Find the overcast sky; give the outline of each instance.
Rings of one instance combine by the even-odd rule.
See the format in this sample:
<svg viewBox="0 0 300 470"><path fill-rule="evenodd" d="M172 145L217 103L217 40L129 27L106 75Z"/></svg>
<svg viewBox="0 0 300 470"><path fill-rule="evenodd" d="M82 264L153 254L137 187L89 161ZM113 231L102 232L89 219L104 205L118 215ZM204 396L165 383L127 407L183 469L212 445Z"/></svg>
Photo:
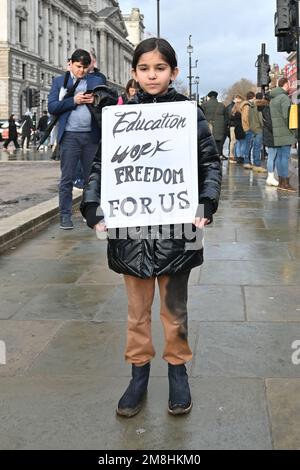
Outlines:
<svg viewBox="0 0 300 470"><path fill-rule="evenodd" d="M261 43L266 43L267 52L270 56L270 63L278 63L281 67L285 64L287 53L277 53L277 40L274 36L274 14L276 10L276 0L225 0L160 0L161 24L161 36L169 40L175 49L179 60L180 74L179 78L187 81L188 69L188 56L186 48L188 44L188 36L192 33L192 43L194 47L193 63L198 59L198 66L197 73L193 69L193 75L199 75L200 79L199 92L200 96L205 96L212 88L221 91L228 87L241 78L248 78L256 83L257 70L254 65L261 48ZM157 29L157 0L118 0L122 12L129 13L132 7L138 7L144 15L145 30L146 34L156 35Z"/></svg>

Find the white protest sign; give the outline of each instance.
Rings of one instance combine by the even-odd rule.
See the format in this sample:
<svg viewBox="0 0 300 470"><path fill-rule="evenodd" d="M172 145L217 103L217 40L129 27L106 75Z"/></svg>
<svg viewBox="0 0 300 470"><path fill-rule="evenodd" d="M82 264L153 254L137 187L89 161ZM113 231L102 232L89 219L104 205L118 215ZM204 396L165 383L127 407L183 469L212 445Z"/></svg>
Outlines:
<svg viewBox="0 0 300 470"><path fill-rule="evenodd" d="M191 223L195 216L198 203L197 128L197 104L189 101L106 107L103 111L101 205L105 218L105 222L108 228L147 226L166 224Z"/></svg>

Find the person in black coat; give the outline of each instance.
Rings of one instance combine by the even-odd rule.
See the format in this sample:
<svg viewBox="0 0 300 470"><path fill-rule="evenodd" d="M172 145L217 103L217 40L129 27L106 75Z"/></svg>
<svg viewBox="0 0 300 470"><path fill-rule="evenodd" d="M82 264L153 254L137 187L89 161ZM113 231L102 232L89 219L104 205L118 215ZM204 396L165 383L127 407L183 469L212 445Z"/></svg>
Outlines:
<svg viewBox="0 0 300 470"><path fill-rule="evenodd" d="M191 269L203 263L203 248L196 236L188 245L184 236L174 237L174 226L168 238L152 238L148 232L137 239L125 238L108 238L108 265L114 272L123 273L128 297L128 325L125 358L132 366L132 380L118 403L117 414L121 416L130 417L138 413L142 406L149 380L150 364L155 352L151 337L151 311L156 279L159 285L161 302L161 318L164 326L165 346L163 357L168 362L169 393L168 412L173 415L187 414L191 409L192 403L185 364L192 359L192 353L188 343L187 322L187 299L188 281ZM183 101L188 99L169 86L171 82L176 79L178 72L176 54L171 45L163 39L151 38L141 42L136 48L132 62L133 75L142 90L136 97L136 103L143 104ZM217 148L202 111L198 107L198 182L199 204L204 205L204 214L197 213L190 225L201 229L212 221L213 213L217 210L220 193L221 179L221 166ZM88 184L84 190L81 211L89 226L96 229L98 233L105 231L105 226L97 212L100 201L101 169L101 145L93 164ZM105 96L101 95L96 101L100 108L107 105L108 92ZM112 104L117 103L117 98L112 100ZM183 235L181 224L179 234Z"/></svg>
<svg viewBox="0 0 300 470"><path fill-rule="evenodd" d="M232 163L237 163L237 160L235 159L236 153L235 154L237 139L235 134L236 120L235 115L233 115L233 109L236 109L235 106L236 103L240 103L244 100L243 99L240 95L236 95L233 99L231 103L226 107L225 119L226 133L230 140L229 145L229 162Z"/></svg>
<svg viewBox="0 0 300 470"><path fill-rule="evenodd" d="M14 114L12 114L9 119L9 134L8 138L5 142L4 144L4 148L7 149L8 146L11 141L14 143L16 149L19 149L20 147L19 143L18 142L18 136L17 127Z"/></svg>
<svg viewBox="0 0 300 470"><path fill-rule="evenodd" d="M31 136L32 131L34 127L33 122L29 113L27 113L24 118L24 120L22 126L22 141L21 145L23 149L29 149L30 142Z"/></svg>
<svg viewBox="0 0 300 470"><path fill-rule="evenodd" d="M234 106L232 110L232 115L231 120L234 127L234 132L236 141L235 148L236 158L237 158L236 162L242 164L244 163L244 157L245 139L246 135L243 129L242 123L241 108L241 101L237 101Z"/></svg>

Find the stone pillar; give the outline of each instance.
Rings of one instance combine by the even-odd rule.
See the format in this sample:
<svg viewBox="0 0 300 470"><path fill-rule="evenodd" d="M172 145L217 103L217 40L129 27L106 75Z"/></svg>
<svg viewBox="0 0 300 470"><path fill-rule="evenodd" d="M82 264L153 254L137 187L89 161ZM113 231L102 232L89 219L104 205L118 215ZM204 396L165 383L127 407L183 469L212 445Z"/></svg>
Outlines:
<svg viewBox="0 0 300 470"><path fill-rule="evenodd" d="M9 116L10 106L10 95L9 91L10 87L9 82L9 72L10 64L9 66L10 55L9 50L6 46L6 48L2 48L0 55L0 71L1 75L0 84L0 119L5 119ZM2 33L3 35L3 30Z"/></svg>
<svg viewBox="0 0 300 470"><path fill-rule="evenodd" d="M61 35L63 42L63 56L64 56L62 64L64 66L66 66L68 57L67 40L68 42L67 27L67 20L66 16L62 13L62 19L61 17L62 25Z"/></svg>
<svg viewBox="0 0 300 470"><path fill-rule="evenodd" d="M33 52L38 53L38 5L36 1L35 0L31 0L27 6L29 11L28 10L27 25L27 41L28 49Z"/></svg>
<svg viewBox="0 0 300 470"><path fill-rule="evenodd" d="M83 26L79 23L77 23L77 48L82 48L84 43L84 31Z"/></svg>
<svg viewBox="0 0 300 470"><path fill-rule="evenodd" d="M108 78L113 81L114 75L113 71L114 67L114 57L113 42L113 38L110 36L108 36Z"/></svg>
<svg viewBox="0 0 300 470"><path fill-rule="evenodd" d="M44 39L44 48L43 55L45 62L49 62L49 9L48 11L49 6L48 3L46 3L44 4L43 13L43 19Z"/></svg>
<svg viewBox="0 0 300 470"><path fill-rule="evenodd" d="M12 44L16 44L17 40L16 35L17 31L16 30L16 14L15 16L16 8L16 0L6 0L6 2L2 2L2 5L7 2L9 6L8 9L9 16L6 19L7 25L9 25L9 28L7 32L8 34L8 38ZM2 41L1 36L3 33L3 23L2 23L5 17L2 17L3 13L5 13L5 9L4 11L1 11L0 22L0 41Z"/></svg>
<svg viewBox="0 0 300 470"><path fill-rule="evenodd" d="M127 83L127 81L125 81L125 76L124 59L124 50L122 44L120 46L119 56L120 68L120 84L125 87Z"/></svg>
<svg viewBox="0 0 300 470"><path fill-rule="evenodd" d="M73 20L71 18L70 20L70 34L71 52L72 55L75 50L75 24Z"/></svg>
<svg viewBox="0 0 300 470"><path fill-rule="evenodd" d="M101 30L100 35L100 50L99 65L100 71L106 75L107 75L108 72L107 67L107 35L105 31L103 30Z"/></svg>
<svg viewBox="0 0 300 470"><path fill-rule="evenodd" d="M55 66L59 66L59 38L58 19L58 12L57 8L53 8L53 20L52 29L54 37L53 43L53 62Z"/></svg>
<svg viewBox="0 0 300 470"><path fill-rule="evenodd" d="M83 25L83 49L90 51L91 45L90 39L91 37L90 27L87 23Z"/></svg>
<svg viewBox="0 0 300 470"><path fill-rule="evenodd" d="M119 84L120 82L120 76L119 70L120 72L119 63L119 42L115 40L114 43L114 81Z"/></svg>

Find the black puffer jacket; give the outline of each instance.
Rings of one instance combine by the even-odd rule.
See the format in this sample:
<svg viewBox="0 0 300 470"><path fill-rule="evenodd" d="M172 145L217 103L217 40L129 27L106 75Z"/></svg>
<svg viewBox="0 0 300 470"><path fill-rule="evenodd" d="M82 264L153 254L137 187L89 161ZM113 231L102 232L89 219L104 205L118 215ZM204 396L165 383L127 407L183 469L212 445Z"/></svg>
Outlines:
<svg viewBox="0 0 300 470"><path fill-rule="evenodd" d="M242 126L242 122L241 113L237 111L235 114L232 114L232 121L234 125L235 131L235 136L237 140L241 140L245 139L246 135L244 131Z"/></svg>
<svg viewBox="0 0 300 470"><path fill-rule="evenodd" d="M273 148L275 146L274 144L273 127L272 123L271 112L269 104L264 105L261 110L263 118L263 144L267 147Z"/></svg>
<svg viewBox="0 0 300 470"><path fill-rule="evenodd" d="M176 273L182 271L187 271L203 263L203 248L197 249L184 238L153 239L142 237L138 239L113 239L108 236L108 262L111 269L118 273L127 274L143 278ZM211 220L213 213L217 210L220 193L221 181L221 165L214 139L212 137L203 113L199 107L198 112L198 164L199 186L199 203L205 204L205 216ZM84 191L81 209L83 216L96 222L95 217L97 207L100 202L101 164L101 155L99 150L92 167L89 183ZM158 97L143 93L139 93L137 97L137 103L167 102L187 100L186 97L178 93L171 88L166 95Z"/></svg>

